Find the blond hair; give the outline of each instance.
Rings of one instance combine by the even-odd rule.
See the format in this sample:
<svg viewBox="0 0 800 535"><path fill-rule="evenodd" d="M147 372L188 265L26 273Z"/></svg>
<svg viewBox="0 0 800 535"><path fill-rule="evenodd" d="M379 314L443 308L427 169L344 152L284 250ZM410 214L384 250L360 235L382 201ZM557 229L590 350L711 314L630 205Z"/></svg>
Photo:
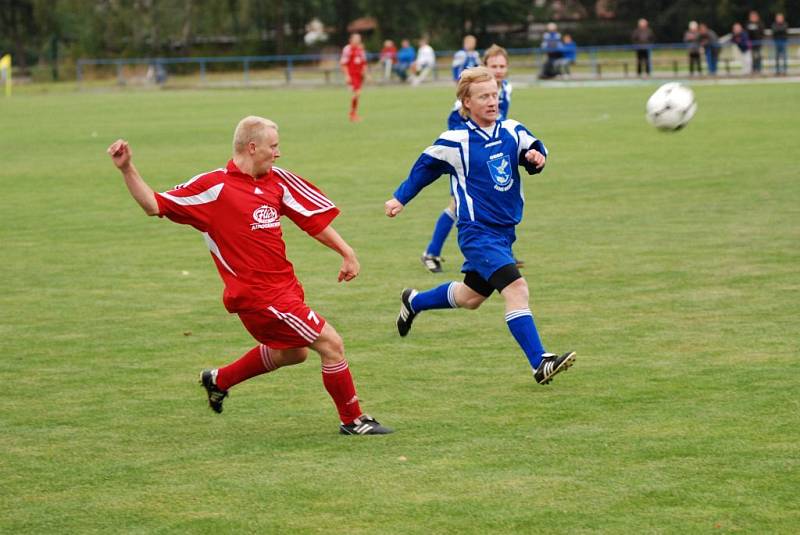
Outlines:
<svg viewBox="0 0 800 535"><path fill-rule="evenodd" d="M480 66L463 70L460 76L457 87L457 99L463 104L459 110L459 114L464 118L469 117L469 110L463 105L464 101L470 94L471 86L476 83L480 83L488 81L494 81L495 79L491 71L487 67Z"/></svg>
<svg viewBox="0 0 800 535"><path fill-rule="evenodd" d="M250 142L255 141L261 141L265 138L267 129L271 128L277 131L279 127L273 121L257 116L247 116L240 121L235 130L233 140L233 148L234 154L239 154L243 153Z"/></svg>
<svg viewBox="0 0 800 535"><path fill-rule="evenodd" d="M509 56L507 50L501 46L496 44L492 44L484 53L482 60L483 65L487 65L489 58L499 55L503 55L508 62Z"/></svg>

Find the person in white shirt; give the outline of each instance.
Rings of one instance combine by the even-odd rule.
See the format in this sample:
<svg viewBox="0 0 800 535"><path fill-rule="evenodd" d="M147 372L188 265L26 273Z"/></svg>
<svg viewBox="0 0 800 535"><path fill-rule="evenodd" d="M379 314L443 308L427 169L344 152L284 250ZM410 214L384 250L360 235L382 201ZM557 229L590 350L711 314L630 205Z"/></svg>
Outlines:
<svg viewBox="0 0 800 535"><path fill-rule="evenodd" d="M429 44L427 38L424 37L419 39L419 47L416 60L414 65L414 69L416 73L411 80L412 85L417 85L428 78L436 64L436 58L434 50Z"/></svg>

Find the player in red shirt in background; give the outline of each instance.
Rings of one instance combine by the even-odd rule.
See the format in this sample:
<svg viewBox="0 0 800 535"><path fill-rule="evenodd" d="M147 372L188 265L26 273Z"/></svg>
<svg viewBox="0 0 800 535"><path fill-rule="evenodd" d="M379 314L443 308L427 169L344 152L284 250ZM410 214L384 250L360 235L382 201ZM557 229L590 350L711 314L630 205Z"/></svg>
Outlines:
<svg viewBox="0 0 800 535"><path fill-rule="evenodd" d="M349 44L344 47L341 55L340 64L342 71L345 76L347 84L350 85L352 92L350 112L349 116L351 121L355 122L361 120L357 112L361 88L364 78L366 74L367 62L366 54L362 44L361 34L357 33L350 34Z"/></svg>
<svg viewBox="0 0 800 535"><path fill-rule="evenodd" d="M234 134L233 157L224 168L200 174L167 192L155 193L140 176L132 161L132 153L127 142L120 139L107 148L113 162L121 172L132 196L148 215L168 218L175 222L193 226L202 233L224 284L223 302L229 312L238 314L245 328L261 343L227 366L201 372L201 384L207 391L209 406L219 414L231 387L252 377L305 361L310 347L321 356L323 382L339 413L341 434L386 434L392 431L361 411L341 338L332 325L305 304L303 290L287 258L281 228L281 216L286 216L315 239L339 253L343 259L337 280L350 281L358 275L360 266L353 250L329 224L340 212L315 186L287 170L273 166L280 155L278 129L274 122L250 115L240 121Z"/></svg>

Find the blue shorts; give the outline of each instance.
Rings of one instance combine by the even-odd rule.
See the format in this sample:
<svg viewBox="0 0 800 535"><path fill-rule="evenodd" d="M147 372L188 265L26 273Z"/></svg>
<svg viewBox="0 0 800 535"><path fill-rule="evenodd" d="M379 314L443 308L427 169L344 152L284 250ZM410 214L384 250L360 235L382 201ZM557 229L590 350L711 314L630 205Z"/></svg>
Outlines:
<svg viewBox="0 0 800 535"><path fill-rule="evenodd" d="M458 225L458 240L461 251L465 258L461 271L465 273L469 271L477 272L482 278L488 281L492 274L504 266L516 263L512 250L512 246L516 238L514 227L490 227L478 222L465 222Z"/></svg>

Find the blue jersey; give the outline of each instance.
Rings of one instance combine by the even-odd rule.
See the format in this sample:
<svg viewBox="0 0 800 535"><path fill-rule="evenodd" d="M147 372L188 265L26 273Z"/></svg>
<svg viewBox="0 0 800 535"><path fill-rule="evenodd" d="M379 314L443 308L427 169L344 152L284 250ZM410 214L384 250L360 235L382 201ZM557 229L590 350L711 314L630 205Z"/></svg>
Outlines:
<svg viewBox="0 0 800 535"><path fill-rule="evenodd" d="M489 129L483 129L467 118L463 123L465 128L443 132L432 146L425 149L412 168L407 179L395 190L394 197L405 205L425 187L444 174L449 175L456 203L456 212L459 229L464 223L477 222L496 227L513 227L521 221L524 203L524 196L518 167L523 166L530 175L542 171L524 159L524 153L532 148L547 156L547 151L543 143L521 124L513 120L498 121Z"/></svg>
<svg viewBox="0 0 800 535"><path fill-rule="evenodd" d="M478 52L473 50L468 52L462 49L455 53L452 65L453 79L458 82L459 77L464 70L470 68L480 65L480 58Z"/></svg>
<svg viewBox="0 0 800 535"><path fill-rule="evenodd" d="M498 119L502 121L509 117L509 111L511 100L512 84L507 80L502 80L498 95ZM453 108L448 118L448 129L451 130L465 128L464 120L459 113L462 106L460 100L456 100Z"/></svg>

